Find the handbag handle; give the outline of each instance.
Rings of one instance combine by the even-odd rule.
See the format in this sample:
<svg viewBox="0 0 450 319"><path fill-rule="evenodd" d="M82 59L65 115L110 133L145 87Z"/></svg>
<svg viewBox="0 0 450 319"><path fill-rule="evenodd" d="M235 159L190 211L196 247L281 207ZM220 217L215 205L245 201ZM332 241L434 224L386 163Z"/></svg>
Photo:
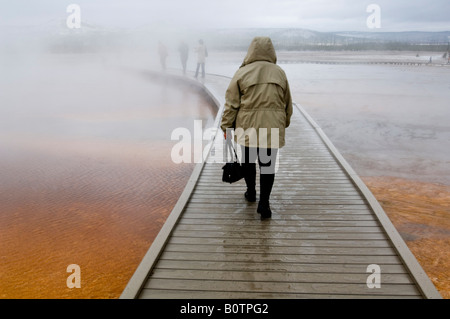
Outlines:
<svg viewBox="0 0 450 319"><path fill-rule="evenodd" d="M235 157L235 161L238 162L238 156L236 150L234 146L230 135L232 134L227 134L226 140L226 144L227 148L225 149L231 148L233 150Z"/></svg>

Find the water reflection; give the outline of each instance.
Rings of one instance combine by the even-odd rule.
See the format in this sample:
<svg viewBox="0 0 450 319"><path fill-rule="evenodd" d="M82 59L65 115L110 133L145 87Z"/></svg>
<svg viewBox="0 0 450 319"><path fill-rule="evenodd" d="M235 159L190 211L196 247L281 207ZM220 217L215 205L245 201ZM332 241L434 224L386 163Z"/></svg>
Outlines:
<svg viewBox="0 0 450 319"><path fill-rule="evenodd" d="M0 94L0 213L0 259L0 298L117 298L120 294L181 194L194 166L173 164L169 153L175 142L170 140L171 131L178 126L191 127L194 119L210 120L214 116L206 100L201 96L184 88L153 83L135 74L93 63L89 57L54 56L41 58L40 63L24 70L9 81L5 72L0 80L5 89ZM81 289L70 289L66 287L67 267L71 264L78 264L81 269Z"/></svg>

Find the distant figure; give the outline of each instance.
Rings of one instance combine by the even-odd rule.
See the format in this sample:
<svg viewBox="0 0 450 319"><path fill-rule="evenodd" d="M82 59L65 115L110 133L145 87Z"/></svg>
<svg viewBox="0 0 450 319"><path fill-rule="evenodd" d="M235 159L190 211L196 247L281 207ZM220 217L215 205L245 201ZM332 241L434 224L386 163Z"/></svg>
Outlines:
<svg viewBox="0 0 450 319"><path fill-rule="evenodd" d="M260 196L257 211L261 215L261 219L271 218L272 213L270 207L269 201L275 177L275 166L278 150L285 145L285 129L289 126L293 108L289 85L285 72L276 64L277 58L271 39L267 37L256 37L251 43L243 63L232 79L227 89L225 97L225 106L221 122L221 127L227 139L227 129L234 129L236 142L241 146L242 154L241 162L244 170L244 174L247 190L244 196L247 201L256 202L256 159L258 159L260 171Z"/></svg>
<svg viewBox="0 0 450 319"><path fill-rule="evenodd" d="M197 52L197 66L195 76L196 79L198 76L200 66L202 69L202 78L206 77L205 76L205 65L206 57L208 57L208 52L206 47L204 44L203 40L199 40L199 44L195 49L196 54Z"/></svg>
<svg viewBox="0 0 450 319"><path fill-rule="evenodd" d="M432 57L430 56L429 61L430 65L432 62Z"/></svg>
<svg viewBox="0 0 450 319"><path fill-rule="evenodd" d="M183 74L186 74L187 60L188 60L189 48L187 44L183 41L182 41L179 46L178 51L179 49L180 57L181 61L183 70Z"/></svg>
<svg viewBox="0 0 450 319"><path fill-rule="evenodd" d="M168 55L168 51L165 45L160 41L159 44L158 49L158 53L160 57L160 62L163 70L166 70L166 60Z"/></svg>

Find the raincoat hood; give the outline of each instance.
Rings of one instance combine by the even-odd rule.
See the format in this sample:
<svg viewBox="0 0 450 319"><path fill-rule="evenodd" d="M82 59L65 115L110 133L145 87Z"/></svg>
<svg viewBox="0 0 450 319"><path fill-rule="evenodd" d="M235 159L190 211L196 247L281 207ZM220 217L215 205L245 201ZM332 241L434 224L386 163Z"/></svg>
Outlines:
<svg viewBox="0 0 450 319"><path fill-rule="evenodd" d="M241 67L247 65L256 61L265 61L270 62L276 64L277 58L275 50L271 40L269 37L255 37L251 43L248 50L247 54Z"/></svg>
<svg viewBox="0 0 450 319"><path fill-rule="evenodd" d="M273 148L282 148L285 144L285 130L290 124L290 119L293 111L292 102L288 81L284 70L276 64L277 59L274 47L270 38L266 37L255 37L251 43L243 63L231 80L225 95L225 104L220 128L225 131L229 128L233 128L235 141L240 145L248 147Z"/></svg>

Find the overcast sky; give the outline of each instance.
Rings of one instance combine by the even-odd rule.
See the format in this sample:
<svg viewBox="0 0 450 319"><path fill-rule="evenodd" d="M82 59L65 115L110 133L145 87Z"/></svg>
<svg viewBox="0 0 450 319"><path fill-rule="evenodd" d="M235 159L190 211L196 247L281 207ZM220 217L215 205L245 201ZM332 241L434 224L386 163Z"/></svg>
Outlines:
<svg viewBox="0 0 450 319"><path fill-rule="evenodd" d="M82 21L106 27L129 27L150 26L196 28L264 27L303 28L321 31L450 31L450 0L282 0L68 0L0 0L0 25L19 26L27 26L39 24L54 20L65 20L69 14L65 11L68 5L73 3L80 5ZM366 10L370 4L377 4L381 10L381 29L368 29L366 21L370 14Z"/></svg>

